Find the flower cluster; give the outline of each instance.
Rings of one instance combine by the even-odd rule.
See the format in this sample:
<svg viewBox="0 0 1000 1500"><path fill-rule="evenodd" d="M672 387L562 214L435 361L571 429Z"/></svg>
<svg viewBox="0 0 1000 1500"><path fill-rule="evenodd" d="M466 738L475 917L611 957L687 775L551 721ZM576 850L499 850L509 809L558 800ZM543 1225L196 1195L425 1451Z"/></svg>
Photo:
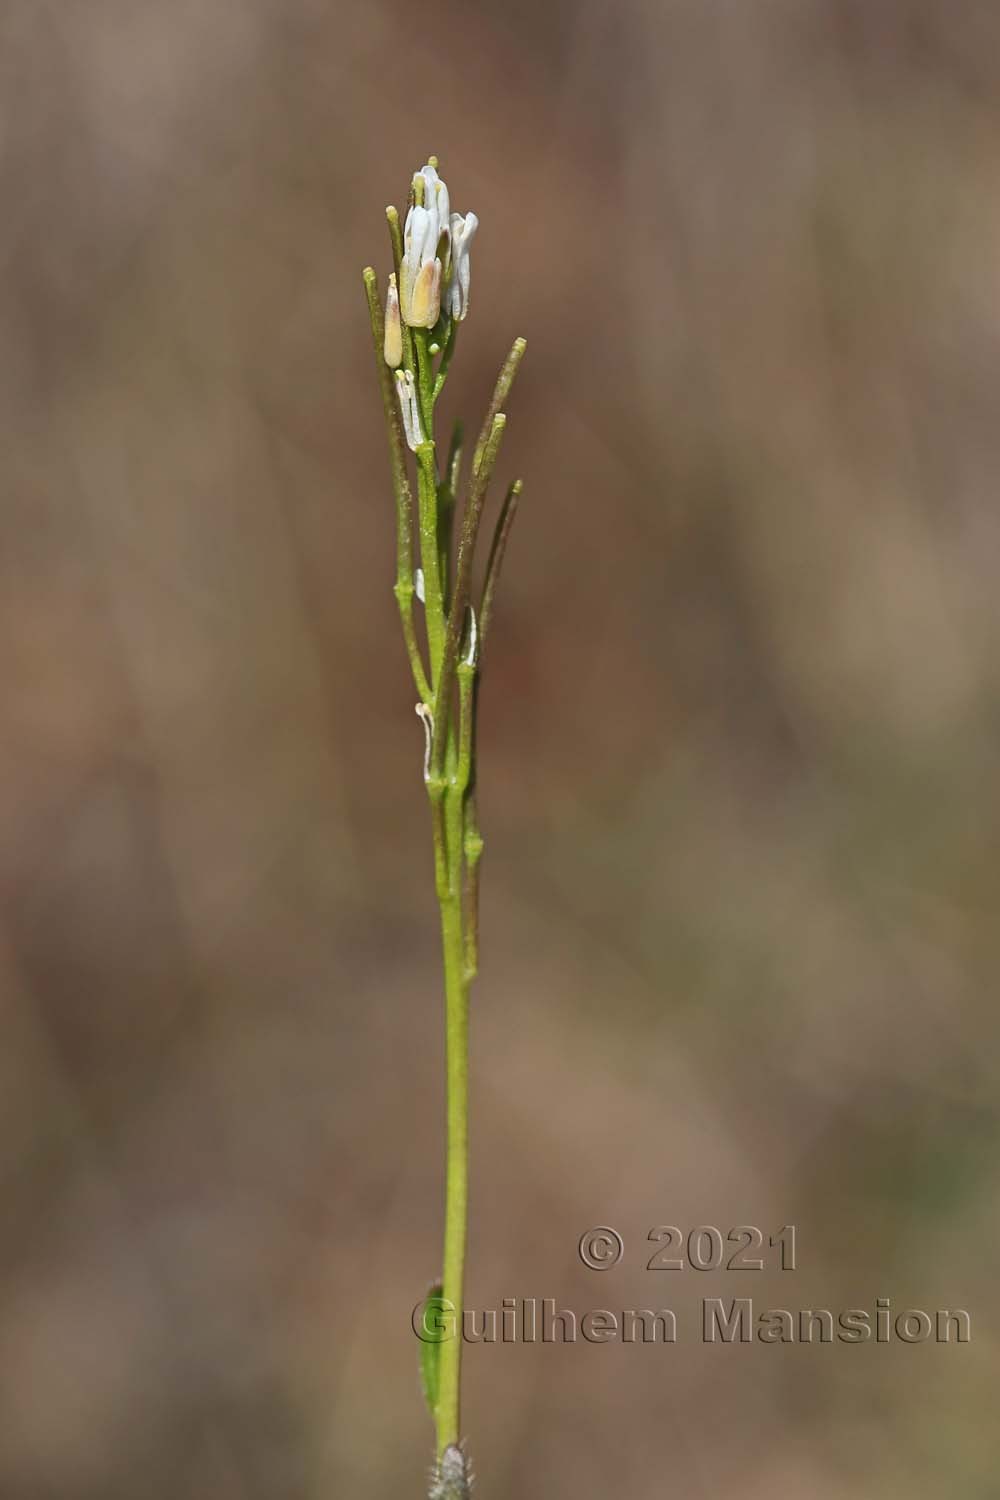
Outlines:
<svg viewBox="0 0 1000 1500"><path fill-rule="evenodd" d="M432 158L414 175L409 209L401 239L394 209L388 211L396 227L398 272L390 275L385 309L383 348L384 362L393 370L407 444L414 451L424 440L419 391L410 353L410 330L430 330L444 324L436 338L453 338L457 324L465 319L469 304L470 270L470 246L479 224L476 214L451 213L449 189L438 173L436 158Z"/></svg>
<svg viewBox="0 0 1000 1500"><path fill-rule="evenodd" d="M414 176L414 200L407 213L398 291L399 307L403 321L411 328L434 328L443 312L454 321L464 320L468 310L470 270L469 247L478 226L478 217L473 213L463 215L451 212L448 188L433 163L428 163Z"/></svg>

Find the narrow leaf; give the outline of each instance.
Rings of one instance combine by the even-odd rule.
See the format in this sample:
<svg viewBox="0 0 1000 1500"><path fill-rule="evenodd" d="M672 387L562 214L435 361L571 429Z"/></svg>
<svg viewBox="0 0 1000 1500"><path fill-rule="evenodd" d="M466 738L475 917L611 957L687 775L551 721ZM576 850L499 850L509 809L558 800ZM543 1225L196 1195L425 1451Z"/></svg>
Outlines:
<svg viewBox="0 0 1000 1500"><path fill-rule="evenodd" d="M439 1332L444 1306L441 1283L436 1283L430 1290L424 1303L421 1318L420 1349L420 1371L422 1388L431 1418L435 1421L439 1386L439 1368L441 1337Z"/></svg>

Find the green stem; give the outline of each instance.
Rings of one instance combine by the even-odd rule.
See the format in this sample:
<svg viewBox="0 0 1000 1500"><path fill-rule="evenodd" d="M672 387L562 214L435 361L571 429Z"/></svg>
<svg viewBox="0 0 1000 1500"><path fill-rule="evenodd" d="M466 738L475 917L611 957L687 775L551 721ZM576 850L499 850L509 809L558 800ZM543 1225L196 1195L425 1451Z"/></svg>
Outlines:
<svg viewBox="0 0 1000 1500"><path fill-rule="evenodd" d="M430 352L430 332L425 328L413 328L412 334L416 357L417 383L423 424L425 433L428 438L432 437L434 424L434 405L435 401L434 386L433 357Z"/></svg>
<svg viewBox="0 0 1000 1500"><path fill-rule="evenodd" d="M460 1389L468 1192L468 1060L469 970L463 894L463 867L466 843L465 812L471 765L474 664L464 661L458 667L460 714L458 732L448 732L445 761L444 830L447 870L446 888L438 887L440 905L445 986L447 1133L442 1297L455 1316L455 1336L441 1345L436 1413L438 1455L460 1439ZM433 794L438 795L438 782L432 781Z"/></svg>
<svg viewBox="0 0 1000 1500"><path fill-rule="evenodd" d="M454 319L450 322L447 336L433 387L433 398L436 403L445 385L453 356L457 338L458 322Z"/></svg>
<svg viewBox="0 0 1000 1500"><path fill-rule="evenodd" d="M446 1168L442 1297L455 1314L455 1336L440 1344L436 1417L437 1455L460 1439L460 1387L468 1192L468 999L461 899L462 815L461 800L452 793L446 796L446 831L450 880L448 893L440 905L445 987L447 1122Z"/></svg>
<svg viewBox="0 0 1000 1500"><path fill-rule="evenodd" d="M452 554L455 528L454 523L461 461L462 423L455 422L442 482L439 485L439 536L442 579L445 586L445 610L450 609L450 582L452 570Z"/></svg>
<svg viewBox="0 0 1000 1500"><path fill-rule="evenodd" d="M478 827L477 798L474 786L466 797L464 843L467 877L465 940L465 972L467 982L471 982L478 974L479 954L479 868L485 843Z"/></svg>
<svg viewBox="0 0 1000 1500"><path fill-rule="evenodd" d="M425 442L417 448L418 506L421 560L424 577L425 609L432 684L437 685L444 650L445 628L445 603L439 539L438 492L434 442ZM435 743L438 737L437 714L435 704Z"/></svg>
<svg viewBox="0 0 1000 1500"><path fill-rule="evenodd" d="M466 983L470 982L478 972L479 894L479 865L484 845L478 827L474 775L478 687L477 668L474 661L463 659L457 667L459 698L459 725L457 766L454 780L456 793L463 799L462 843L466 874L466 890L464 894L464 968Z"/></svg>
<svg viewBox="0 0 1000 1500"><path fill-rule="evenodd" d="M415 628L413 602L415 590L412 581L408 579L398 579L393 591L398 604L404 639L415 687L421 702L429 706L433 700L433 692L425 672Z"/></svg>

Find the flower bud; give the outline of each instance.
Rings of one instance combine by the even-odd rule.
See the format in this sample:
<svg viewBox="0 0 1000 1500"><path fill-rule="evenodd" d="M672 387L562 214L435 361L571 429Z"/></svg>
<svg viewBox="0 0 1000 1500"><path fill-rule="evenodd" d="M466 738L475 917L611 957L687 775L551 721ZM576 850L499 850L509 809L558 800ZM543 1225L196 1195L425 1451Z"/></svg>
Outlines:
<svg viewBox="0 0 1000 1500"><path fill-rule="evenodd" d="M450 196L446 183L441 179L435 166L427 163L418 174L423 179L423 206L432 212L436 212L439 228L439 238L441 232L450 233Z"/></svg>
<svg viewBox="0 0 1000 1500"><path fill-rule="evenodd" d="M478 226L479 221L475 213L470 212L466 215L453 214L451 218L451 235L452 251L451 274L447 292L447 309L454 320L459 321L464 320L468 312L470 277L470 267L469 248Z"/></svg>
<svg viewBox="0 0 1000 1500"><path fill-rule="evenodd" d="M410 326L430 329L436 324L440 315L440 297L442 266L440 259L435 258L424 263L421 267L410 292L410 311L407 320Z"/></svg>
<svg viewBox="0 0 1000 1500"><path fill-rule="evenodd" d="M402 364L402 333L399 298L395 274L390 274L385 313L384 338L384 358L387 365L394 370Z"/></svg>

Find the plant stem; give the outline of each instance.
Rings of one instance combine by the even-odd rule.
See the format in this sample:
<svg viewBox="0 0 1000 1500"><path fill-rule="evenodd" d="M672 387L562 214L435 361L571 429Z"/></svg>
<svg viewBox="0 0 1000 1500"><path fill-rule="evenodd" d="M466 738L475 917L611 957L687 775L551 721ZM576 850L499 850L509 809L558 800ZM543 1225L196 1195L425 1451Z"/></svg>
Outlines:
<svg viewBox="0 0 1000 1500"><path fill-rule="evenodd" d="M448 333L433 386L433 398L436 403L445 385L453 356L457 338L458 322L454 319L449 324Z"/></svg>
<svg viewBox="0 0 1000 1500"><path fill-rule="evenodd" d="M462 901L463 817L464 790L459 781L445 792L445 832L448 866L448 888L440 902L445 988L447 1123L446 1168L442 1296L455 1314L455 1336L441 1343L436 1418L438 1455L460 1439L460 1384L468 1190L468 995Z"/></svg>
<svg viewBox="0 0 1000 1500"><path fill-rule="evenodd" d="M499 376L474 452L456 554L454 530L463 441L461 425L456 425L443 475L439 475L434 432L435 406L447 379L459 329L452 320L440 351L427 328L402 327L402 369L416 381L420 423L408 405L406 430L415 442L418 532L429 663L426 669L414 621L414 507L395 374L384 363L385 321L375 273L369 266L363 274L386 425L397 516L397 573L395 591L425 734L424 778L431 810L436 894L440 911L445 999L446 1117L444 1233L441 1296L455 1318L455 1333L439 1345L434 1375L424 1377L435 1424L439 1470L432 1492L467 1496L467 1469L460 1451L460 1390L469 1172L469 989L478 967L478 870L483 848L476 812L476 735L479 653L491 616L496 585L520 490L520 480L510 487L497 520L478 617L472 600L473 560L489 485L505 430L504 405L525 350L525 340L516 340ZM404 236L396 208L386 209L395 277L401 289ZM424 177L418 173L412 180L409 205L424 204Z"/></svg>
<svg viewBox="0 0 1000 1500"><path fill-rule="evenodd" d="M467 891L466 896L465 965L466 980L470 982L478 975L479 955L479 867L484 847L484 841L478 826L477 803L476 793L474 788L467 795L465 813L464 851L466 862Z"/></svg>
<svg viewBox="0 0 1000 1500"><path fill-rule="evenodd" d="M426 328L413 328L412 333L416 362L416 373L422 419L426 436L429 440L433 436L435 395L434 384L433 358L430 352L430 334Z"/></svg>
<svg viewBox="0 0 1000 1500"><path fill-rule="evenodd" d="M418 509L421 559L423 572L427 634L430 659L430 678L433 685L437 683L444 647L445 623L444 582L442 578L438 525L438 492L435 447L431 440L420 445L417 451ZM438 737L437 723L435 722L435 745Z"/></svg>

